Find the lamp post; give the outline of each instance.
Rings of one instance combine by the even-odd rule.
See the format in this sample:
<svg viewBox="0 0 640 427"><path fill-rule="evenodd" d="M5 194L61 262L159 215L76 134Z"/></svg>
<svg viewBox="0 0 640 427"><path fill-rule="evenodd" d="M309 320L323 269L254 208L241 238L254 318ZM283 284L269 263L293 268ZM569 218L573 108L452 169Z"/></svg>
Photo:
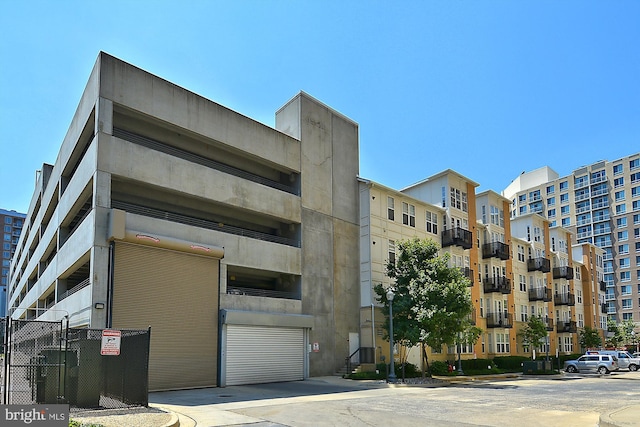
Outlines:
<svg viewBox="0 0 640 427"><path fill-rule="evenodd" d="M458 364L457 371L458 375L464 375L464 373L461 364L461 350L462 342L461 333L458 333L458 341L457 346Z"/></svg>
<svg viewBox="0 0 640 427"><path fill-rule="evenodd" d="M397 379L395 374L394 365L394 349L393 326L393 316L392 303L395 295L392 289L389 289L386 295L389 302L389 322L390 350L390 372L388 376L388 383L395 383Z"/></svg>

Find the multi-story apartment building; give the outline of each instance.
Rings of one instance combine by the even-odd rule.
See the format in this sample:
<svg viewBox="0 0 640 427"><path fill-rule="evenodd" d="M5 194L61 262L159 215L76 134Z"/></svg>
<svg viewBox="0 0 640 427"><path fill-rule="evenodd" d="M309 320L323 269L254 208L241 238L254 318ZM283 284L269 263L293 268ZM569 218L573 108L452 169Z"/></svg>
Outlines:
<svg viewBox="0 0 640 427"><path fill-rule="evenodd" d="M16 212L13 210L8 210L0 209L0 222L3 228L2 251L0 258L2 262L0 280L0 317L6 316L7 287L9 280L9 272L10 262L16 250L26 214Z"/></svg>
<svg viewBox="0 0 640 427"><path fill-rule="evenodd" d="M14 319L66 320L71 326L92 328L151 329L149 388L155 390L291 380L334 373L349 353L347 337L359 333L358 184L358 124L304 93L299 93L277 112L275 130L106 54L100 53L54 165L45 164L35 189L9 274L9 313Z"/></svg>
<svg viewBox="0 0 640 427"><path fill-rule="evenodd" d="M561 177L548 166L520 175L503 191L503 195L512 201L511 216L516 217L530 213L537 213L548 219L552 225L560 225L575 233L575 244L592 243L604 250L604 280L606 288L606 312L610 318L619 322L629 319L640 322L640 189L640 152L614 161L602 161L574 170L571 175Z"/></svg>
<svg viewBox="0 0 640 427"><path fill-rule="evenodd" d="M447 170L399 192L370 180L360 179L360 258L361 262L360 347L374 349L376 363L382 355L388 360L390 350L383 339L382 323L385 316L373 290L374 285L393 286L392 280L386 276L386 264L396 258L396 242L415 237L432 239L441 246L441 253L449 253L451 267L459 267L471 280L470 292L474 306L473 322L484 331L474 345L460 346L462 358L488 358L507 355L529 355L531 350L523 346L517 334L532 315L541 317L547 325L549 340L535 351L566 354L578 350L578 332L587 324L602 329L600 310L599 280L602 276L602 250L591 244L571 246L572 232L560 226L550 227L550 222L539 215L531 214L512 219L509 215L510 200L493 191L475 192L476 183L453 171ZM451 347L426 350L432 360L455 360L458 349ZM409 350L406 360L417 365L421 364L420 349ZM397 359L410 349L396 348ZM358 356L351 361L358 362Z"/></svg>

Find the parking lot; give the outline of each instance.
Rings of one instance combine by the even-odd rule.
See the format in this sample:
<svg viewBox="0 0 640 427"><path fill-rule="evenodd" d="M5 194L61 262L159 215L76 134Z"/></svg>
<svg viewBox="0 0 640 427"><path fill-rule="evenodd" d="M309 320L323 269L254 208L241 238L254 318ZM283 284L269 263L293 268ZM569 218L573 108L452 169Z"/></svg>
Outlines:
<svg viewBox="0 0 640 427"><path fill-rule="evenodd" d="M198 426L251 425L255 427L274 426L376 426L386 425L427 426L597 426L600 414L640 402L640 372L616 372L608 375L586 374L569 374L457 382L435 387L397 385L392 387L382 383L349 381L338 378L323 377L301 382L230 387L219 389L194 390L151 394L151 401L195 419Z"/></svg>

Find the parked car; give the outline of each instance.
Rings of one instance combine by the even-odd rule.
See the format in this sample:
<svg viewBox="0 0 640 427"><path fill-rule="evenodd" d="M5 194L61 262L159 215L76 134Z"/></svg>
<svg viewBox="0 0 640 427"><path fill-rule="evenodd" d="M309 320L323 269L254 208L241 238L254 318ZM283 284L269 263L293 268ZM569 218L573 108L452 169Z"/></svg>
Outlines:
<svg viewBox="0 0 640 427"><path fill-rule="evenodd" d="M618 361L616 355L602 354L587 354L580 357L576 360L569 360L564 362L564 370L569 373L594 371L603 374L618 370Z"/></svg>
<svg viewBox="0 0 640 427"><path fill-rule="evenodd" d="M620 369L629 369L629 371L637 371L640 367L640 357L630 355L627 351L619 350L591 350L586 352L589 354L604 354L613 355L617 357L618 361L618 365Z"/></svg>

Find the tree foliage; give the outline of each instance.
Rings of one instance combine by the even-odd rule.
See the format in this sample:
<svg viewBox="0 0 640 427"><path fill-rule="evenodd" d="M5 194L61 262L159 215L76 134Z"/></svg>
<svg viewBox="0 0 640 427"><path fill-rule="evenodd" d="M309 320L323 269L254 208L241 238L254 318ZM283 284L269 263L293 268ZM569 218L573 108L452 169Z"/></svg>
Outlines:
<svg viewBox="0 0 640 427"><path fill-rule="evenodd" d="M589 326L585 326L579 333L579 343L581 347L585 351L590 348L600 348L602 345L602 338L599 333L598 330Z"/></svg>
<svg viewBox="0 0 640 427"><path fill-rule="evenodd" d="M541 317L535 316L531 316L528 320L526 324L522 327L518 333L518 335L521 339L524 346L528 346L532 352L546 342L546 338L548 334L545 322L543 321Z"/></svg>
<svg viewBox="0 0 640 427"><path fill-rule="evenodd" d="M387 264L387 276L394 280L393 290L395 295L392 304L394 319L394 340L406 346L413 346L422 342L433 348L439 348L445 344L454 345L458 334L469 328L469 316L473 309L470 293L468 289L469 279L463 276L459 269L448 267L448 254L438 255L439 247L433 240L414 239L398 242L399 252L396 263ZM386 290L381 284L374 288L388 314L389 302L386 296ZM389 322L387 317L383 326L388 333Z"/></svg>
<svg viewBox="0 0 640 427"><path fill-rule="evenodd" d="M625 340L624 333L623 329L613 320L609 319L607 323L607 337L606 341L608 346L616 348L620 346Z"/></svg>

